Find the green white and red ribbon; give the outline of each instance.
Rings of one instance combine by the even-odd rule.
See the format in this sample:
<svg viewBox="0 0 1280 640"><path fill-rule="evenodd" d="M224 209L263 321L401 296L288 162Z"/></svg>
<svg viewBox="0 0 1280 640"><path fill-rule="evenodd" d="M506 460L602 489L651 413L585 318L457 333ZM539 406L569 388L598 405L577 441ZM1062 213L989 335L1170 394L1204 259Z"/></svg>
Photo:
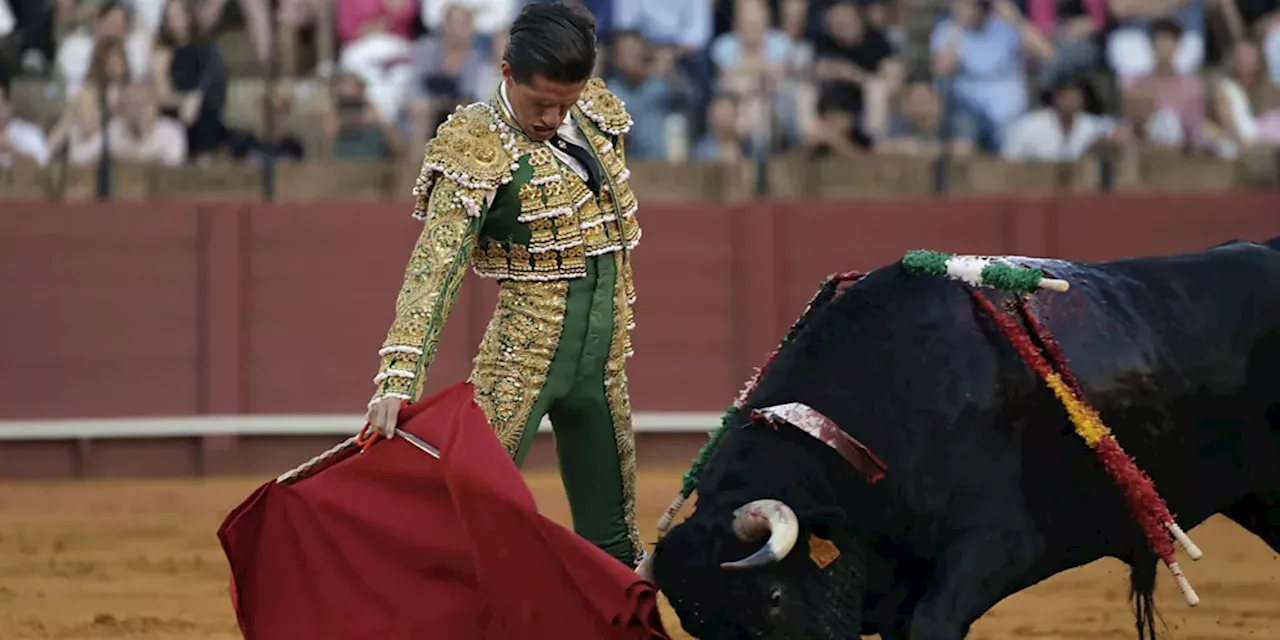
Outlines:
<svg viewBox="0 0 1280 640"><path fill-rule="evenodd" d="M1005 258L967 255L957 255L925 250L913 250L905 254L900 263L911 273L925 273L961 281L975 287L987 287L1010 292L1032 293L1041 288L1061 292L1065 291L1070 287L1066 281L1047 277L1040 269L1014 265Z"/></svg>

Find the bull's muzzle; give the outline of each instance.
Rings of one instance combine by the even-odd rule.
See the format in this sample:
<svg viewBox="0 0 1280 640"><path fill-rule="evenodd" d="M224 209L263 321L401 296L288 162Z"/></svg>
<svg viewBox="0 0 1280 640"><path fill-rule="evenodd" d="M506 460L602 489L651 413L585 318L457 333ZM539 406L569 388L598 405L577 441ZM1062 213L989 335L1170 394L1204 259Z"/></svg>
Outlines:
<svg viewBox="0 0 1280 640"><path fill-rule="evenodd" d="M646 554L636 568L635 571L641 578L651 583L655 582L653 563L657 551L655 547L653 551Z"/></svg>
<svg viewBox="0 0 1280 640"><path fill-rule="evenodd" d="M794 547L799 535L799 523L795 512L787 505L779 500L769 499L761 499L745 504L734 511L733 529L737 537L744 542L758 541L768 533L768 538L764 545L750 556L737 561L721 563L721 567L728 569L744 569L760 567L776 562L786 557Z"/></svg>

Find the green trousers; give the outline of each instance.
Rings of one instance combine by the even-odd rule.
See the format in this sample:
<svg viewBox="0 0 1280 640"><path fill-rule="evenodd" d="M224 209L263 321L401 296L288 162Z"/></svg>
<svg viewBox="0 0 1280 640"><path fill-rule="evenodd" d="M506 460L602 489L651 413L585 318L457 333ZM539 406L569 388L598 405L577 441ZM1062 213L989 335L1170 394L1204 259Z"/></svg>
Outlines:
<svg viewBox="0 0 1280 640"><path fill-rule="evenodd" d="M564 320L559 341L544 384L528 417L514 459L517 466L522 465L544 416L550 416L561 474L571 511L574 529L578 534L629 566L633 566L640 551L633 544L634 516L625 497L623 473L634 473L634 464L625 467L620 460L616 440L619 436L608 400L606 374L614 333L614 302L617 268L613 255L587 259L587 276L569 281ZM625 437L631 437L629 426Z"/></svg>

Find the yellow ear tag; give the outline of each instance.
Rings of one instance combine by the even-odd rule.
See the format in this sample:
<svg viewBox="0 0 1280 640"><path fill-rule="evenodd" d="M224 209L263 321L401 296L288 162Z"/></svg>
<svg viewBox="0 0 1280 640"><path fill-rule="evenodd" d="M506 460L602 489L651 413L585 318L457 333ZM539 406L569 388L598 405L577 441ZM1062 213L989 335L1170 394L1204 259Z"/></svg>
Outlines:
<svg viewBox="0 0 1280 640"><path fill-rule="evenodd" d="M810 559L820 568L826 568L840 556L840 551L833 542L823 539L811 534L808 539Z"/></svg>

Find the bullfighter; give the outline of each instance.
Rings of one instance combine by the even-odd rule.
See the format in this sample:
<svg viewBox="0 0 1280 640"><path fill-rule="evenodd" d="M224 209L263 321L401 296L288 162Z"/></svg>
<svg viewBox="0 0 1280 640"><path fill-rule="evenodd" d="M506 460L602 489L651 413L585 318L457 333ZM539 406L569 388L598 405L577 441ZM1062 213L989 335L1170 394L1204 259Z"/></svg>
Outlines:
<svg viewBox="0 0 1280 640"><path fill-rule="evenodd" d="M457 109L426 146L424 163L413 192L417 199L414 216L425 224L408 261L391 326L380 352L381 363L367 415L370 425L384 436L392 436L399 406L420 398L438 340L469 264L478 275L498 281L498 301L469 375L476 398L502 445L520 466L545 415L552 421L560 468L577 533L631 567L644 555L634 516L636 457L625 363L631 354L632 306L635 298L630 255L642 236L626 167L625 136L633 123L620 100L598 79L591 78L597 53L594 19L586 10L556 3L525 5L513 23L501 67L504 80L488 100Z"/></svg>

